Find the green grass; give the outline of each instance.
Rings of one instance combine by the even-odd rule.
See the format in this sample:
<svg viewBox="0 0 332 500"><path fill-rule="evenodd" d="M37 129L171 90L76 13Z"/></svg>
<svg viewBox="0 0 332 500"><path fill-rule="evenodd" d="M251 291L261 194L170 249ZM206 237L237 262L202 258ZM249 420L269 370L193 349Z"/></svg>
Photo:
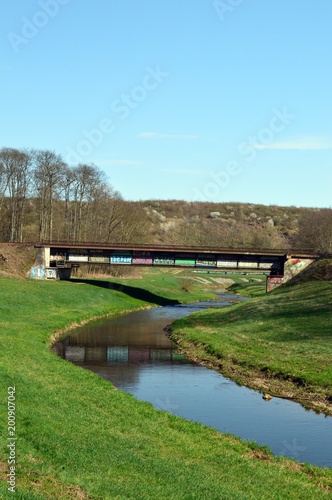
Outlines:
<svg viewBox="0 0 332 500"><path fill-rule="evenodd" d="M236 293L243 296L250 297L256 297L261 296L266 294L266 278L264 275L264 279L258 282L253 278L249 278L248 283L239 282L241 283L235 283L228 288L228 292Z"/></svg>
<svg viewBox="0 0 332 500"><path fill-rule="evenodd" d="M195 276L196 279L202 278L208 281L211 288L227 288L228 292L239 294L243 296L252 297L260 296L266 294L266 275L257 273L246 272L212 271L204 270L206 271L196 272L191 271L191 276ZM216 280L220 279L233 280L234 283L230 285L228 284L219 284Z"/></svg>
<svg viewBox="0 0 332 500"><path fill-rule="evenodd" d="M116 389L108 382L92 373L71 364L57 357L48 349L49 339L55 332L95 317L150 306L166 298L181 300L196 300L205 297L199 286L189 292L183 291L177 275L154 271L137 280L123 280L124 287L118 290L106 280L101 287L98 281L51 282L0 278L0 359L1 395L0 413L1 427L0 498L13 498L7 490L7 386L16 387L17 477L17 499L56 499L85 498L104 499L302 499L329 498L332 484L332 471L304 465L279 457L275 457L266 449L217 432L200 424L188 422L165 412L156 410L149 404L135 400L132 396ZM134 297L141 288L141 295L151 302Z"/></svg>
<svg viewBox="0 0 332 500"><path fill-rule="evenodd" d="M271 293L225 309L204 311L173 323L173 338L188 348L188 345L199 351L201 357L207 356L210 361L221 368L223 372L242 382L251 385L249 379L260 376L266 379L266 384L261 387L267 390L281 391L279 395L292 396L285 392L285 381L292 382L304 399L316 400L317 406L331 403L332 392L332 282L319 279L307 279L297 280L293 284L280 287Z"/></svg>

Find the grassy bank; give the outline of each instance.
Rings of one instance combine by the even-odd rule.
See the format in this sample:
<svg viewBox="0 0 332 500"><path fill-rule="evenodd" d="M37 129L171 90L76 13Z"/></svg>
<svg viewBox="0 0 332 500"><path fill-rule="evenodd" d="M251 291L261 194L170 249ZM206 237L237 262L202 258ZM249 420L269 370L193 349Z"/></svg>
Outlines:
<svg viewBox="0 0 332 500"><path fill-rule="evenodd" d="M269 294L224 310L209 310L178 321L173 323L173 337L192 358L201 360L241 383L271 394L298 400L306 406L332 415L332 300L331 261L325 260L313 265L287 285L278 288Z"/></svg>
<svg viewBox="0 0 332 500"><path fill-rule="evenodd" d="M95 375L54 356L48 347L50 337L56 332L91 318L159 304L168 298L179 300L197 300L203 297L199 287L187 292L176 274L152 273L144 278L121 283L93 281L56 282L24 280L0 277L0 352L1 402L0 409L1 429L0 498L12 498L7 482L8 462L7 387L15 386L16 420L16 496L20 499L66 499L70 498L119 499L268 499L287 498L302 499L329 498L332 484L332 471L298 464L291 460L272 456L267 449L224 435L202 425L185 421L170 414L156 410L150 404L137 401L130 395L114 389L111 384Z"/></svg>

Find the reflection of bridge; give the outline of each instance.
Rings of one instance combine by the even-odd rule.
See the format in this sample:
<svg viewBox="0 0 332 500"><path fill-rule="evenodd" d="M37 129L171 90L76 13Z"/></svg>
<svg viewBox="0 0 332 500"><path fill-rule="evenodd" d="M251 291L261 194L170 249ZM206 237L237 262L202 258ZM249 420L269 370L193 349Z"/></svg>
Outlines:
<svg viewBox="0 0 332 500"><path fill-rule="evenodd" d="M185 359L184 355L178 353L176 347L172 348L159 348L135 346L85 346L67 345L63 342L56 342L52 348L53 352L64 359L78 364L91 363L120 363L124 364L133 363L148 363L179 362L183 363Z"/></svg>
<svg viewBox="0 0 332 500"><path fill-rule="evenodd" d="M300 250L270 249L255 249L245 248L241 249L206 247L194 247L151 245L130 245L83 243L76 244L66 243L43 243L35 246L40 248L39 256L44 268L48 270L51 278L52 269L67 270L85 264L98 264L122 266L148 266L211 269L222 271L237 271L264 272L275 280L284 276L285 272L285 263L291 259L306 260L310 262L319 256L310 252Z"/></svg>

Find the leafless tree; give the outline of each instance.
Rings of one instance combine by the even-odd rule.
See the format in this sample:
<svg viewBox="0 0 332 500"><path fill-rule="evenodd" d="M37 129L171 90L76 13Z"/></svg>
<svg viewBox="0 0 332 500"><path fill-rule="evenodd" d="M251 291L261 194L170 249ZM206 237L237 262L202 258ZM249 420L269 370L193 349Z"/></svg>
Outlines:
<svg viewBox="0 0 332 500"><path fill-rule="evenodd" d="M31 155L27 151L10 148L2 148L0 151L0 159L2 178L1 182L2 188L2 201L6 193L8 196L8 239L11 243L16 241L21 242L23 239L24 218L30 180Z"/></svg>
<svg viewBox="0 0 332 500"><path fill-rule="evenodd" d="M52 151L46 150L34 151L34 182L39 210L39 237L40 241L46 240L51 241L53 234L53 226L55 201L59 199L60 193L64 190L63 181L66 166L61 157Z"/></svg>
<svg viewBox="0 0 332 500"><path fill-rule="evenodd" d="M320 253L327 254L332 254L332 208L323 208L305 213L299 221L299 231L295 243L299 246L306 249L311 249Z"/></svg>
<svg viewBox="0 0 332 500"><path fill-rule="evenodd" d="M73 169L73 180L71 184L72 207L71 214L71 237L73 241L79 241L86 240L88 237L87 231L89 218L93 202L99 192L100 187L104 179L104 174L97 167L93 165L80 164Z"/></svg>

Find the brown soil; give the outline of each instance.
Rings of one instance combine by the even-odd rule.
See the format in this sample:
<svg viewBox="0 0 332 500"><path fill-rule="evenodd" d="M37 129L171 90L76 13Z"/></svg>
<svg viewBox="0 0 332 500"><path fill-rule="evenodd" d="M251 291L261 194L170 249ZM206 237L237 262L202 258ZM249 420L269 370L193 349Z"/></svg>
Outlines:
<svg viewBox="0 0 332 500"><path fill-rule="evenodd" d="M20 278L27 277L30 269L34 265L37 252L37 249L31 244L5 243L0 243L0 276L2 275Z"/></svg>

